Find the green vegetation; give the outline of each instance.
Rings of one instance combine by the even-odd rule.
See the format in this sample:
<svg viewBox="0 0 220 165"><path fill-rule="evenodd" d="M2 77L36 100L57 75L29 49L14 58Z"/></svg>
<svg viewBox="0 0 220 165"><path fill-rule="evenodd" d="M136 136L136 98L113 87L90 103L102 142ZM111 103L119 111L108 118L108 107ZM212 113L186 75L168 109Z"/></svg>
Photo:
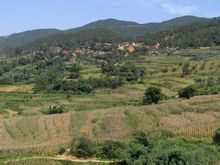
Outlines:
<svg viewBox="0 0 220 165"><path fill-rule="evenodd" d="M220 128L218 128L215 133L214 137L213 138L214 143L217 143L215 144L220 145Z"/></svg>
<svg viewBox="0 0 220 165"><path fill-rule="evenodd" d="M75 147L71 147L71 154L73 154L80 158L82 157L87 158L95 155L100 158L105 159L111 159L116 160L124 164L172 164L170 163L179 164L216 164L219 160L219 155L218 148L210 143L203 141L198 145L198 141L190 139L180 138L171 138L166 136L159 132L152 137L151 138L143 132L138 131L133 134L131 140L127 143L123 143L111 141L106 141L100 144L95 143L86 138L81 138L77 140L77 144Z"/></svg>
<svg viewBox="0 0 220 165"><path fill-rule="evenodd" d="M189 86L179 91L179 97L190 99L189 98L195 95L196 91L196 90L193 86Z"/></svg>
<svg viewBox="0 0 220 165"><path fill-rule="evenodd" d="M64 112L64 107L62 106L51 106L50 104L49 109L50 110L46 110L44 111L43 109L42 113L45 114L49 115L56 114L60 114Z"/></svg>
<svg viewBox="0 0 220 165"><path fill-rule="evenodd" d="M10 35L6 37L0 37L0 52L4 51L5 52L10 53L14 52L12 51L17 48L17 51L19 51L18 47L19 48L20 47L26 46L25 45L30 43L41 38L46 37L53 35L54 35L60 32L59 30L55 29L38 29L40 30L36 30L28 31L24 32Z"/></svg>
<svg viewBox="0 0 220 165"><path fill-rule="evenodd" d="M144 105L147 105L155 103L156 105L162 98L161 89L157 87L149 87L145 92L144 96L143 101L142 101Z"/></svg>
<svg viewBox="0 0 220 165"><path fill-rule="evenodd" d="M94 154L94 146L91 141L91 140L84 137L80 138L76 142L74 141L71 147L71 153L76 156L80 158L88 158L93 156Z"/></svg>
<svg viewBox="0 0 220 165"><path fill-rule="evenodd" d="M209 21L197 22L196 22L170 30L162 31L159 33L147 33L146 35L139 37L139 40L143 41L147 44L150 45L158 43L160 43L162 47L168 47L173 46L182 48L193 47L210 46L215 45L219 45L219 38L220 32L219 30L220 20L219 18L215 18Z"/></svg>
<svg viewBox="0 0 220 165"><path fill-rule="evenodd" d="M111 160L128 164L215 164L219 161L219 137L220 117L220 51L218 38L219 34L219 18L213 19L200 19L193 17L185 17L158 24L131 28L130 25L139 26L135 23L120 22L113 20L103 21L88 25L84 28L60 32L45 38L41 38L24 47L10 50L11 54L0 54L0 163L11 159L41 156L53 156L58 154L63 159L66 155L86 159ZM153 27L157 30L166 30L155 34L148 34L142 38L145 43L136 41L124 34L136 35L142 32L155 31L148 27ZM171 27L170 23L174 24L172 30L166 28ZM115 24L106 29L106 25ZM150 35L152 38L144 38ZM54 160L53 163L61 163ZM94 26L92 30L88 28Z"/></svg>

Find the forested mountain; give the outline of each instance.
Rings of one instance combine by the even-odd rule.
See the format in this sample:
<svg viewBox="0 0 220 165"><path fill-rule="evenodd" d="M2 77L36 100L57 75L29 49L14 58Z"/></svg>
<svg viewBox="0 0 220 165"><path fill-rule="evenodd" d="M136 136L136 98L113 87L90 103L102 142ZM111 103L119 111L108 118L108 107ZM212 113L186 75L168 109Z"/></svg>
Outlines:
<svg viewBox="0 0 220 165"><path fill-rule="evenodd" d="M86 29L103 28L107 28L111 30L116 31L123 33L127 35L134 36L143 35L144 33L151 32L157 32L163 30L167 30L171 28L174 28L182 26L195 22L201 22L209 20L205 18L201 18L193 16L182 16L184 17L179 17L166 21L159 23L153 23L141 24L134 22L126 21L122 21L114 19L101 20L91 23L88 24L79 28L70 30L71 31Z"/></svg>
<svg viewBox="0 0 220 165"><path fill-rule="evenodd" d="M195 47L204 46L219 45L220 43L220 17L209 20L211 21L196 22L183 26L170 30L161 31L156 33L148 33L138 38L139 41L144 41L146 44L151 45L158 43L160 43L162 47L173 47L173 46L182 48L187 47Z"/></svg>
<svg viewBox="0 0 220 165"><path fill-rule="evenodd" d="M0 51L7 51L11 49L12 47L12 49L17 47L21 47L29 43L41 38L50 36L56 34L60 32L60 30L54 29L40 29L36 30L27 31L20 33L16 33L8 36L2 37L0 37Z"/></svg>
<svg viewBox="0 0 220 165"><path fill-rule="evenodd" d="M97 42L106 43L116 43L130 40L131 39L127 36L118 32L115 32L108 29L100 28L101 29L97 28L98 29L92 29L76 31L69 31L65 32L55 35L37 40L26 46L26 48L35 48L37 49L42 46L47 47L49 47L54 46L52 47L58 46L64 48L64 49L67 48L81 46L79 45L89 43L91 44Z"/></svg>
<svg viewBox="0 0 220 165"><path fill-rule="evenodd" d="M32 42L44 38L44 39L40 41L49 42L55 42L63 40L67 41L74 37L73 41L74 40L88 39L95 35L95 40L99 36L99 39L105 37L96 32L101 29L109 29L106 35L110 40L118 38L114 34L120 34L119 38L124 38L122 34L133 37L137 36L142 35L149 32L158 32L163 30L174 29L191 23L200 22L205 22L209 19L204 18L200 18L192 16L183 16L159 23L138 24L138 23L127 21L123 21L112 19L102 20L94 22L78 28L72 29L67 30L63 31L55 29L44 29L28 31L20 33L13 34L5 37L0 37L0 51L4 51L6 52L11 51L16 48L25 46L30 44ZM88 38L85 34L89 34ZM113 36L110 38L111 33ZM98 28L99 30L93 30ZM103 30L100 34L103 34ZM92 36L90 33L94 33ZM35 42L39 44L39 41ZM92 29L92 31L88 31ZM72 35L76 35L75 37ZM55 39L55 41L52 40Z"/></svg>

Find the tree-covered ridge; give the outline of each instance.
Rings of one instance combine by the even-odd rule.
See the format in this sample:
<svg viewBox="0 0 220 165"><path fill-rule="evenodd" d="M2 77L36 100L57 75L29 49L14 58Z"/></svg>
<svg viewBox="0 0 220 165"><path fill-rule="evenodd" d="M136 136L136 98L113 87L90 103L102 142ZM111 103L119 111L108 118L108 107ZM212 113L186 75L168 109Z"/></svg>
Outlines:
<svg viewBox="0 0 220 165"><path fill-rule="evenodd" d="M189 47L199 47L204 46L219 45L220 43L220 18L218 17L213 19L209 21L201 22L197 22L171 30L162 31L157 33L148 33L138 38L139 41L144 41L146 44L151 45L158 43L163 47L178 47L182 48Z"/></svg>
<svg viewBox="0 0 220 165"><path fill-rule="evenodd" d="M72 31L60 33L60 34L41 39L38 40L26 46L26 48L33 48L38 49L38 48L43 46L46 47L57 46L68 49L73 47L77 47L81 45L85 45L87 43L98 43L96 42L105 43L118 43L130 40L131 39L127 36L123 34L106 29L101 28L99 29L92 29L88 30L76 31L72 32Z"/></svg>
<svg viewBox="0 0 220 165"><path fill-rule="evenodd" d="M4 37L0 37L0 51L9 50L11 48L21 47L27 44L43 37L47 37L58 33L60 32L60 30L54 29L40 29L36 30L26 31L21 33L17 33Z"/></svg>
<svg viewBox="0 0 220 165"><path fill-rule="evenodd" d="M177 18L157 24L153 23L143 25L132 22L120 21L112 19L100 21L92 23L80 28L64 31L62 33L37 40L26 46L27 49L31 47L38 48L43 46L45 47L58 46L67 49L67 50L74 47L78 47L89 43L90 46L96 43L104 43L119 44L123 42L130 42L136 40L139 42L144 41L148 45L154 45L158 43L163 47L194 47L201 46L218 45L219 43L218 39L219 29L219 18L211 19L211 20L189 16ZM139 37L134 37L137 33L142 34L146 32L151 32ZM132 32L130 31L135 30Z"/></svg>
<svg viewBox="0 0 220 165"><path fill-rule="evenodd" d="M151 23L141 24L134 22L128 21L124 21L113 19L101 20L91 23L88 24L84 26L73 30L91 29L98 28L107 28L111 30L120 32L126 34L126 35L135 36L143 35L144 33L151 32L158 32L162 30L167 30L171 28L174 28L186 25L194 22L198 22L202 21L202 22L207 20L209 19L190 16L182 16L184 17L179 17L166 21L158 23Z"/></svg>
<svg viewBox="0 0 220 165"><path fill-rule="evenodd" d="M41 29L28 31L20 33L13 34L5 37L0 37L0 51L8 52L9 50L21 47L28 45L32 42L36 41L38 44L38 40L44 38L45 43L52 41L49 40L57 39L59 38L60 40L73 37L73 35L76 35L75 39L80 37L85 39L86 34L91 35L87 33L93 33L97 36L104 33L96 33L98 29L108 29L109 31L114 31L115 33L119 33L128 36L134 37L142 35L148 32L157 32L170 29L175 29L175 28L187 25L191 23L200 22L205 22L210 19L196 17L192 16L183 16L159 23L154 23L140 24L135 22L127 21L122 21L114 19L110 19L93 22L86 25L78 28L61 31L56 29ZM108 36L106 37L114 38L115 34L112 32L113 37L109 37L111 33L108 32ZM87 32L90 31L92 32Z"/></svg>

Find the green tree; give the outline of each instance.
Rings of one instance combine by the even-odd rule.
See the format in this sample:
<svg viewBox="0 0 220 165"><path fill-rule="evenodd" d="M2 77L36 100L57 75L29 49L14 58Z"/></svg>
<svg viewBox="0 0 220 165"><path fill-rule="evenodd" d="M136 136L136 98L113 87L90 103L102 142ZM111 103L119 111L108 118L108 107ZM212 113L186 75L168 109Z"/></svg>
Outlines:
<svg viewBox="0 0 220 165"><path fill-rule="evenodd" d="M162 98L162 93L160 88L156 87L149 87L145 92L145 93L144 97L142 101L144 105L147 105L155 103L156 105Z"/></svg>
<svg viewBox="0 0 220 165"><path fill-rule="evenodd" d="M191 71L190 67L189 69L190 65L191 64L187 63L183 66L182 73L183 76L190 75L191 73Z"/></svg>
<svg viewBox="0 0 220 165"><path fill-rule="evenodd" d="M72 79L76 79L80 77L80 72L81 68L79 64L76 63L74 64L69 68L70 74L69 78Z"/></svg>
<svg viewBox="0 0 220 165"><path fill-rule="evenodd" d="M197 91L195 87L192 86L188 86L188 87L182 89L177 93L179 93L179 97L183 98L187 98L188 99L196 94Z"/></svg>
<svg viewBox="0 0 220 165"><path fill-rule="evenodd" d="M0 77L0 84L5 85L9 85L14 83L13 79L9 76L4 76Z"/></svg>
<svg viewBox="0 0 220 165"><path fill-rule="evenodd" d="M126 164L131 165L136 164L136 165L140 164L143 165L148 164L149 159L150 157L150 153L153 146L150 141L150 140L146 134L144 132L140 131L136 131L133 135L133 141L126 149L122 150L119 154L120 159L122 162L122 164Z"/></svg>
<svg viewBox="0 0 220 165"><path fill-rule="evenodd" d="M63 82L64 77L62 72L58 71L55 69L51 69L47 70L39 75L35 77L35 86L34 88L35 92L44 91L50 92L54 90L59 90L61 86L61 85Z"/></svg>

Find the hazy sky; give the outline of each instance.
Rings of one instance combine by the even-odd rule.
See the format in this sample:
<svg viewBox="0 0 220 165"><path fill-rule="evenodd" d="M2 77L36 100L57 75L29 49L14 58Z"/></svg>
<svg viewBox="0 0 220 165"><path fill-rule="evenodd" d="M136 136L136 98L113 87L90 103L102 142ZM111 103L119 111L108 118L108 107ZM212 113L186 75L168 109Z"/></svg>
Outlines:
<svg viewBox="0 0 220 165"><path fill-rule="evenodd" d="M77 27L99 19L113 18L117 19L135 21L140 23L157 22L184 15L192 15L204 17L211 17L220 16L220 0L0 0L0 36L22 31L40 28L52 28L65 29Z"/></svg>

